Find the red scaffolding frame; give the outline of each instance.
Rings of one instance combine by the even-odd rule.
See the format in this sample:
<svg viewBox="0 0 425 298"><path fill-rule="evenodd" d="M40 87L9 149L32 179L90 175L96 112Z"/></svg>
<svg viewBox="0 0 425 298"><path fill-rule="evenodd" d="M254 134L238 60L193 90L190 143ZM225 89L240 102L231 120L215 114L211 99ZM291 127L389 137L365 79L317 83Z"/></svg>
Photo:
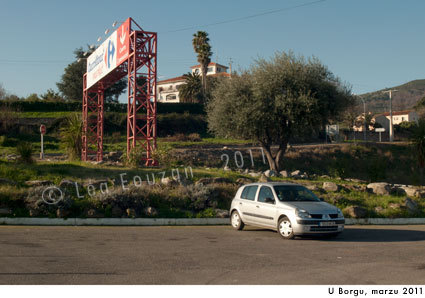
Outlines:
<svg viewBox="0 0 425 298"><path fill-rule="evenodd" d="M158 164L153 157L153 152L156 148L156 110L157 100L156 96L157 72L157 32L146 32L130 18L130 46L128 59L91 87L87 89L87 74L83 79L83 115L82 160L87 161L91 160L102 161L103 157L103 133L104 111L104 91L118 80L128 76L128 97L127 120L127 158L141 150L141 158L146 166L154 166Z"/></svg>

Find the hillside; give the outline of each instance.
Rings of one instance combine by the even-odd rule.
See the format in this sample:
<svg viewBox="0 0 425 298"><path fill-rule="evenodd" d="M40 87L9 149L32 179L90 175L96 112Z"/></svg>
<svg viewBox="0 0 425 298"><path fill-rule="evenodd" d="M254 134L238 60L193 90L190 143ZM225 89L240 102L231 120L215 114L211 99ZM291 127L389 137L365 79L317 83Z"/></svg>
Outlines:
<svg viewBox="0 0 425 298"><path fill-rule="evenodd" d="M389 98L388 93L384 93L382 92L390 89L394 89L399 90L393 94L393 111L401 110L412 109L416 102L425 96L425 79L420 80L416 80L397 86L380 90L374 92L366 93L361 95L366 101L368 105L368 110L369 110L375 113L385 112L389 111Z"/></svg>

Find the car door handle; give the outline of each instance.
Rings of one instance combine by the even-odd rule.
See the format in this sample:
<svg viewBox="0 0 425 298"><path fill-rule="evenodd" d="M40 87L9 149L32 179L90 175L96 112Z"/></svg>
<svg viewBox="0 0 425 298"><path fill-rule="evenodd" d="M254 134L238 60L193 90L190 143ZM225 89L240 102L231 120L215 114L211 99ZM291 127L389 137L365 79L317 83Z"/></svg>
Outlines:
<svg viewBox="0 0 425 298"><path fill-rule="evenodd" d="M239 202L239 205L242 205L242 202Z"/></svg>
<svg viewBox="0 0 425 298"><path fill-rule="evenodd" d="M257 205L256 207L259 208L261 207Z"/></svg>

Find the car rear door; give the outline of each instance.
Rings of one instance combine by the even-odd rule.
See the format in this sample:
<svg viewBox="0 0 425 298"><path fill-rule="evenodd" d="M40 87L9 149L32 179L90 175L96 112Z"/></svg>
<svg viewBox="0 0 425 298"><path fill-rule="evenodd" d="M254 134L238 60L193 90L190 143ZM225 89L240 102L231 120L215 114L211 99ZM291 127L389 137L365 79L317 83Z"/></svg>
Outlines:
<svg viewBox="0 0 425 298"><path fill-rule="evenodd" d="M256 220L254 213L256 204L255 200L258 189L258 185L247 185L243 190L240 197L239 204L239 210L240 210L242 214L241 213L242 220L246 223L248 223L255 224Z"/></svg>

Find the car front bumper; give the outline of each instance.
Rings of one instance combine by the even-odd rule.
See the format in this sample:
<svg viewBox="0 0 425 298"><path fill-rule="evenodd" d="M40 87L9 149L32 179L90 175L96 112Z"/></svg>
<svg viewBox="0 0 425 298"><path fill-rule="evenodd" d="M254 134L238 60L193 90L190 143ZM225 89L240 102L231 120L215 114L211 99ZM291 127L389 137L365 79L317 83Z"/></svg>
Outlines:
<svg viewBox="0 0 425 298"><path fill-rule="evenodd" d="M294 233L297 235L308 234L326 234L339 233L344 230L345 219L338 218L338 219L325 220L305 219L297 219L297 224L293 226Z"/></svg>

